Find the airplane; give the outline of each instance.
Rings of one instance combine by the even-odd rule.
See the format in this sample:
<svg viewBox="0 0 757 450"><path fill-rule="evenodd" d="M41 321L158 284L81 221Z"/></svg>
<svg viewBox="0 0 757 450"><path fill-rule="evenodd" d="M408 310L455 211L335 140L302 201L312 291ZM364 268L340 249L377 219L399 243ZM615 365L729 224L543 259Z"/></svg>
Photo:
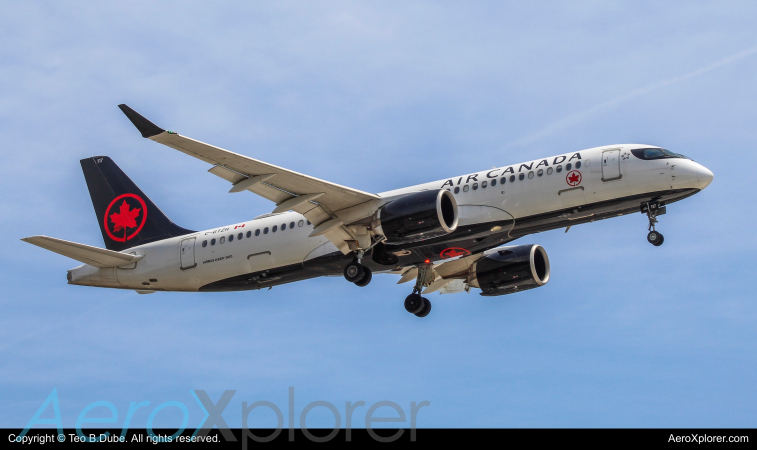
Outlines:
<svg viewBox="0 0 757 450"><path fill-rule="evenodd" d="M507 295L543 286L550 280L550 261L544 248L535 244L506 245L516 239L542 232L634 213L646 214L648 221L647 242L659 247L665 239L655 226L669 205L699 192L713 181L713 172L685 156L654 145L632 144L608 145L452 177L377 194L368 193L302 174L164 130L124 104L118 106L142 136L211 164L209 172L230 182L230 193L252 192L276 203L272 211L249 220L198 232L175 225L108 156L96 156L80 160L106 249L45 236L31 236L21 240L85 263L66 272L68 284L134 290L142 295L166 290L210 292L256 290L322 276L340 276L359 287L368 286L374 272L400 275L399 283L416 282L403 304L407 312L425 318L431 311L430 293L450 294L480 289L483 296Z"/></svg>

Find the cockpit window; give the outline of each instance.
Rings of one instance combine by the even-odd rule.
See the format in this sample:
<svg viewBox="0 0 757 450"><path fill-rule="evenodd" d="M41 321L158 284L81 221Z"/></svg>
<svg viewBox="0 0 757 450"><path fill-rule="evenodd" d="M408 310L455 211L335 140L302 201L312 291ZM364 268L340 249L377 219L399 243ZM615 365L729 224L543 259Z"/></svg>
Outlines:
<svg viewBox="0 0 757 450"><path fill-rule="evenodd" d="M670 159L675 158L679 158L690 159L683 155L675 153L671 151L661 148L645 148L641 149L634 149L630 152L636 157L643 160Z"/></svg>

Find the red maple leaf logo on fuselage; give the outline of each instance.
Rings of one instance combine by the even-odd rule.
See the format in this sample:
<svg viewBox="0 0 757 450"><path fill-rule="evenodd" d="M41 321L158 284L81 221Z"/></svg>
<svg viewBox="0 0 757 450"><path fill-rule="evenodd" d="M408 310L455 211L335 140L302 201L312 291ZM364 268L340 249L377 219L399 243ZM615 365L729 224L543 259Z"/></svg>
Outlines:
<svg viewBox="0 0 757 450"><path fill-rule="evenodd" d="M574 170L569 173L566 178L566 182L571 186L575 186L581 183L582 177L580 173L580 172Z"/></svg>
<svg viewBox="0 0 757 450"><path fill-rule="evenodd" d="M445 259L464 255L468 255L471 253L467 249L455 247L451 247L444 250L440 253L440 256Z"/></svg>

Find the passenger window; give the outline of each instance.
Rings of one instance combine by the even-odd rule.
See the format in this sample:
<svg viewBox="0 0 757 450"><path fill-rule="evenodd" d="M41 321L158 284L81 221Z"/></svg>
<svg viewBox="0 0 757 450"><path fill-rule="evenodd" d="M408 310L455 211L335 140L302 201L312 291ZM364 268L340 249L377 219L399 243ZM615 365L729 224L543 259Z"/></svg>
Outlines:
<svg viewBox="0 0 757 450"><path fill-rule="evenodd" d="M303 220L299 220L298 223L298 227L302 227L304 225L304 221Z"/></svg>
<svg viewBox="0 0 757 450"><path fill-rule="evenodd" d="M571 170L572 166L572 165L573 164L570 163L566 164L566 170L569 171Z"/></svg>
<svg viewBox="0 0 757 450"><path fill-rule="evenodd" d="M206 241L205 239L202 243L202 247L206 247L208 243L207 239Z"/></svg>
<svg viewBox="0 0 757 450"><path fill-rule="evenodd" d="M556 168L556 172L559 173L562 171L562 166L560 165L559 164Z"/></svg>
<svg viewBox="0 0 757 450"><path fill-rule="evenodd" d="M553 169L551 167L547 169L547 175L551 175L553 173Z"/></svg>
<svg viewBox="0 0 757 450"><path fill-rule="evenodd" d="M214 237L212 240L211 238L210 244L211 246L215 245L216 241L216 240Z"/></svg>
<svg viewBox="0 0 757 450"><path fill-rule="evenodd" d="M228 237L228 241L231 242L234 240L234 236L233 234Z"/></svg>
<svg viewBox="0 0 757 450"><path fill-rule="evenodd" d="M290 221L289 228L291 229L295 227L295 223L293 220L291 223Z"/></svg>
<svg viewBox="0 0 757 450"><path fill-rule="evenodd" d="M576 169L580 169L581 165L581 163L582 162L578 161L577 162L575 165Z"/></svg>
<svg viewBox="0 0 757 450"><path fill-rule="evenodd" d="M252 231L247 231L246 236L248 238L250 238L252 234Z"/></svg>
<svg viewBox="0 0 757 450"><path fill-rule="evenodd" d="M509 180L511 183L515 181L515 175L512 175L508 178L510 178Z"/></svg>
<svg viewBox="0 0 757 450"><path fill-rule="evenodd" d="M540 178L542 176L544 172L543 169L539 169L537 173L537 174Z"/></svg>
<svg viewBox="0 0 757 450"><path fill-rule="evenodd" d="M531 170L528 174L528 178L530 179L534 178L534 172L532 171Z"/></svg>
<svg viewBox="0 0 757 450"><path fill-rule="evenodd" d="M491 181L491 186L493 186L491 187L496 186L497 182L497 181L498 180L494 179L492 180Z"/></svg>
<svg viewBox="0 0 757 450"><path fill-rule="evenodd" d="M278 226L274 225L272 228L272 232L275 233L277 230Z"/></svg>
<svg viewBox="0 0 757 450"><path fill-rule="evenodd" d="M263 230L263 234L268 234L269 228L267 227L266 226Z"/></svg>
<svg viewBox="0 0 757 450"><path fill-rule="evenodd" d="M460 192L460 186L457 186L455 189L455 194L459 194Z"/></svg>
<svg viewBox="0 0 757 450"><path fill-rule="evenodd" d="M221 244L225 243L225 237L222 236L219 240L219 244Z"/></svg>
<svg viewBox="0 0 757 450"><path fill-rule="evenodd" d="M260 229L256 229L255 232L255 236L259 236L260 234Z"/></svg>
<svg viewBox="0 0 757 450"><path fill-rule="evenodd" d="M500 180L500 184L505 184L506 182L506 177L502 177ZM513 181L511 178L511 182Z"/></svg>
<svg viewBox="0 0 757 450"><path fill-rule="evenodd" d="M285 223L281 225L281 229L282 231L286 229L286 223Z"/></svg>
<svg viewBox="0 0 757 450"><path fill-rule="evenodd" d="M238 240L240 240L244 237L243 233L239 233L237 237Z"/></svg>
<svg viewBox="0 0 757 450"><path fill-rule="evenodd" d="M521 181L525 179L525 175L524 173L520 173L518 177L519 181L520 179Z"/></svg>
<svg viewBox="0 0 757 450"><path fill-rule="evenodd" d="M487 181L483 181L481 185L481 187L482 189L487 187L488 183Z"/></svg>
<svg viewBox="0 0 757 450"><path fill-rule="evenodd" d="M463 188L464 193L465 192L468 192L469 190L469 185L465 185Z"/></svg>
<svg viewBox="0 0 757 450"><path fill-rule="evenodd" d="M474 190L477 190L478 188L478 183L474 183L472 186L473 191Z"/></svg>

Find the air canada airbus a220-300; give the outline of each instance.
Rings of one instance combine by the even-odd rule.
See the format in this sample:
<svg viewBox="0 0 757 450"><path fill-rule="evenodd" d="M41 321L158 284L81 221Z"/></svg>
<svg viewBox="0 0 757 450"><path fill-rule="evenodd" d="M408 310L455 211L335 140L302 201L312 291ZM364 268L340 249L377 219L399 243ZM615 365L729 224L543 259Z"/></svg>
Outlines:
<svg viewBox="0 0 757 450"><path fill-rule="evenodd" d="M710 184L714 175L706 168L683 155L652 145L626 144L604 146L492 169L376 194L334 184L238 154L160 128L124 104L119 106L143 136L211 164L209 172L232 183L231 192L250 191L276 203L272 212L247 221L196 232L174 224L106 155L80 160L107 250L45 236L28 237L22 240L85 263L67 272L68 284L136 290L141 295L158 291L234 291L260 289L321 276L343 274L346 280L362 288L370 283L373 273L399 274L401 283L414 281L414 287L403 303L407 311L421 318L430 314L431 302L421 295L436 292L447 294L478 288L485 297L511 294L545 285L550 279L550 263L546 252L540 245L505 245L529 234L640 212L648 217L648 242L656 246L663 244L663 235L654 229L658 216L666 213L666 206L699 192Z"/></svg>

